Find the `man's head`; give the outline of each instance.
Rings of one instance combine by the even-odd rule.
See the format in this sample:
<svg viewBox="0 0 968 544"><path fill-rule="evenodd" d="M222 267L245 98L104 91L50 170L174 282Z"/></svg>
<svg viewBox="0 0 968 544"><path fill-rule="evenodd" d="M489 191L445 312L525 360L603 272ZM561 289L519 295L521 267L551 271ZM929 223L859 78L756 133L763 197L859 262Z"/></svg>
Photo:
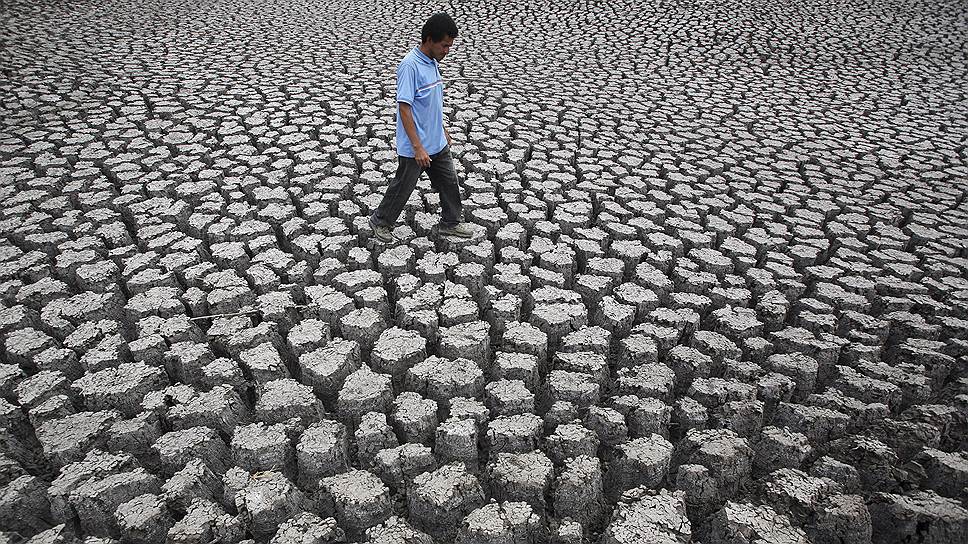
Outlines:
<svg viewBox="0 0 968 544"><path fill-rule="evenodd" d="M440 62L448 53L458 33L457 25L454 21L448 14L441 12L433 15L427 20L423 26L421 34L421 49L424 53Z"/></svg>

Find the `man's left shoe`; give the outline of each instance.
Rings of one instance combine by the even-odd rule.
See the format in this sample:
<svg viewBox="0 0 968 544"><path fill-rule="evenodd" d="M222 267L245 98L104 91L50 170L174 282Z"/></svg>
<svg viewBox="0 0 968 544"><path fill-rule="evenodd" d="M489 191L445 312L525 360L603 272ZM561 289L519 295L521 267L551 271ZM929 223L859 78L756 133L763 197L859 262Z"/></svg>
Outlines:
<svg viewBox="0 0 968 544"><path fill-rule="evenodd" d="M381 242L385 243L389 243L394 240L394 236L392 235L392 231L389 227L375 224L371 216L369 223L373 231L374 237Z"/></svg>
<svg viewBox="0 0 968 544"><path fill-rule="evenodd" d="M471 238L474 234L474 230L465 223L458 223L457 225L449 226L440 225L438 231L439 235L452 236L463 238Z"/></svg>

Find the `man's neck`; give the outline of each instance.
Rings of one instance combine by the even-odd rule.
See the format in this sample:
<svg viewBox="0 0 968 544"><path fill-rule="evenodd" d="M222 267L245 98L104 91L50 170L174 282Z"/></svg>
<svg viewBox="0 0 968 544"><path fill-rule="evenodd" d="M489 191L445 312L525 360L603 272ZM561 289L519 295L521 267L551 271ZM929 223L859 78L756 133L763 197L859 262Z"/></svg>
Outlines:
<svg viewBox="0 0 968 544"><path fill-rule="evenodd" d="M431 51L429 49L429 44L427 43L422 43L419 47L419 49L423 54L429 58L434 59L431 55Z"/></svg>

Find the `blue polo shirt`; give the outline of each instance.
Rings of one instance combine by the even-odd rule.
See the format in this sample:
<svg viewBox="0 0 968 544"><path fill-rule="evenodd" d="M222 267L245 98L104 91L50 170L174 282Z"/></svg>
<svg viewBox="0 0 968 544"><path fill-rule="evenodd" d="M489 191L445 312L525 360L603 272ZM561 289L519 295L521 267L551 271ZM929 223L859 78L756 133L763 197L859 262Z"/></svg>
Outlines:
<svg viewBox="0 0 968 544"><path fill-rule="evenodd" d="M406 133L399 110L399 102L410 104L418 136L426 152L430 155L440 152L446 145L446 137L443 126L443 83L436 61L420 51L419 47L414 47L403 59L397 69L397 90L396 99L398 103L396 135L396 146L398 155L411 158L415 156L415 150Z"/></svg>

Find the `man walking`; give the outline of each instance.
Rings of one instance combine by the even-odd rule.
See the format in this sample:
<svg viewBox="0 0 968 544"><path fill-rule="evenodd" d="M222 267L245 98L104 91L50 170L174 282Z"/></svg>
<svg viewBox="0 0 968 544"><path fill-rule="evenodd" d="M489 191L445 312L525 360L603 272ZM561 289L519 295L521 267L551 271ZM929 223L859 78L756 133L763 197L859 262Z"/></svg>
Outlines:
<svg viewBox="0 0 968 544"><path fill-rule="evenodd" d="M437 64L448 54L458 33L457 25L447 13L437 13L429 18L422 28L420 45L414 48L404 57L397 70L397 105L396 145L398 156L398 168L380 204L370 217L369 222L377 239L385 243L393 241L392 229L423 171L427 171L432 186L440 195L441 217L438 234L470 238L474 232L460 221L462 209L459 183L450 150L451 138L443 123L443 84Z"/></svg>

